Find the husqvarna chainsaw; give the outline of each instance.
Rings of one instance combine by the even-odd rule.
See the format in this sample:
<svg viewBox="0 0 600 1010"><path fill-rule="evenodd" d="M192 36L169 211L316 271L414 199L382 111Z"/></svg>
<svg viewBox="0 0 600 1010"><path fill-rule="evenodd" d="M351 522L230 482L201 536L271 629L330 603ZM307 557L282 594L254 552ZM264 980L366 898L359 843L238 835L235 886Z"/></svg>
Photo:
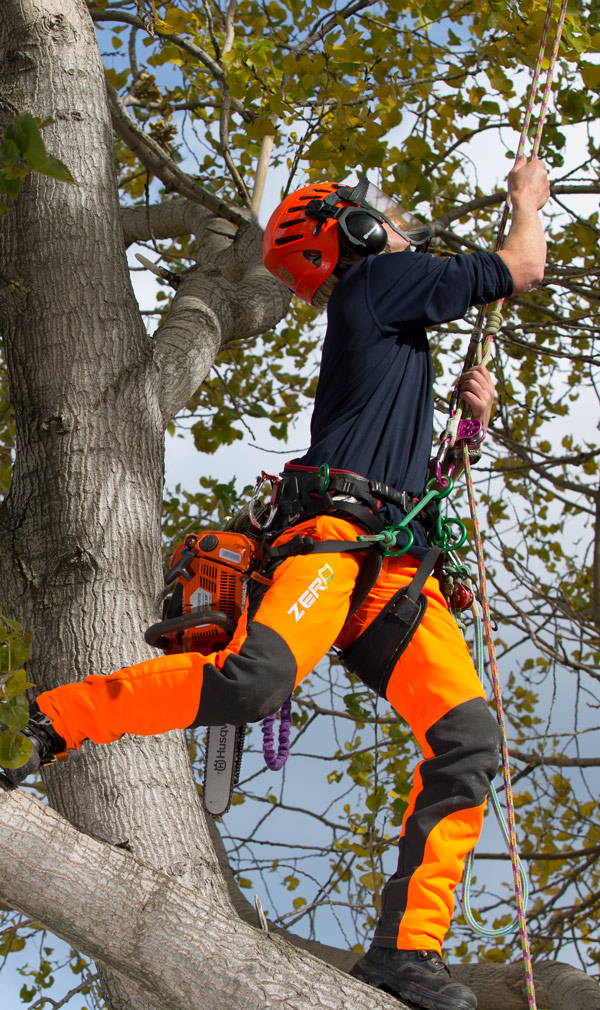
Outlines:
<svg viewBox="0 0 600 1010"><path fill-rule="evenodd" d="M163 620L149 627L145 633L145 640L151 645L169 654L180 652L197 652L208 654L223 648L228 644L244 607L248 582L256 553L257 544L242 533L218 530L207 530L197 534L189 534L175 552L165 581L171 590L164 600ZM229 807L233 790L239 778L245 727L225 725L209 727L207 737L203 800L205 809L216 817L224 813Z"/></svg>

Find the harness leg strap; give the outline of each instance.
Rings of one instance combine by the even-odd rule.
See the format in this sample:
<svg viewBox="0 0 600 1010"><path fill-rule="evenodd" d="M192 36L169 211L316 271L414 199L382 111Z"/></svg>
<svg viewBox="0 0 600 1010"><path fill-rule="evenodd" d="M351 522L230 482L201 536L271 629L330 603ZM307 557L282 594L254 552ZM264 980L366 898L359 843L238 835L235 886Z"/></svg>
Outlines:
<svg viewBox="0 0 600 1010"><path fill-rule="evenodd" d="M420 624L427 607L427 598L421 593L426 581L433 571L441 553L440 547L432 547L428 551L411 583L396 593L371 624L341 653L341 658L347 669L380 695L385 696L386 687L398 660L408 645Z"/></svg>

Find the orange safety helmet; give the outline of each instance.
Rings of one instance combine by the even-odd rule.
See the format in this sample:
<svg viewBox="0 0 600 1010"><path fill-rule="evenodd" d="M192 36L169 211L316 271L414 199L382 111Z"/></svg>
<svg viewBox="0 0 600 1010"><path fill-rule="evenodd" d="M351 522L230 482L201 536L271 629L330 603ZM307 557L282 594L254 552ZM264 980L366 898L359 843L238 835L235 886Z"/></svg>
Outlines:
<svg viewBox="0 0 600 1010"><path fill-rule="evenodd" d="M306 213L306 206L310 201L323 199L336 191L340 184L328 182L306 186L287 196L272 214L265 231L263 248L264 262L267 269L298 296L309 303L318 289L331 275L338 262L340 250L338 223L333 217L323 222L310 217Z"/></svg>
<svg viewBox="0 0 600 1010"><path fill-rule="evenodd" d="M387 243L386 224L418 249L425 249L431 237L431 228L404 210L397 200L389 197L364 178L354 186L330 182L312 184L302 188L285 198L272 215L265 230L263 250L265 267L302 299L311 304L317 290L333 273L340 257L340 232L346 245L362 257L383 251Z"/></svg>

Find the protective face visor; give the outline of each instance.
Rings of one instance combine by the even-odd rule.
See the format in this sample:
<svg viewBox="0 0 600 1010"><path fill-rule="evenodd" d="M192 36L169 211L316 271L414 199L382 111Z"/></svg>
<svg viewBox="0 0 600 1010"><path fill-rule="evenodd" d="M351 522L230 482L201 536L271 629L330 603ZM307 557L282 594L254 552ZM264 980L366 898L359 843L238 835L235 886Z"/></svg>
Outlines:
<svg viewBox="0 0 600 1010"><path fill-rule="evenodd" d="M321 201L311 201L306 208L307 215L322 221L335 217L342 233L351 247L355 248L363 254L381 252L384 248L387 240L383 227L384 222L419 252L425 252L432 238L432 228L403 208L399 201L389 196L369 182L368 178L363 178L354 186L340 186ZM340 201L351 205L343 207L338 206Z"/></svg>
<svg viewBox="0 0 600 1010"><path fill-rule="evenodd" d="M353 192L362 198L357 200L363 208L376 210L391 228L419 251L426 251L433 235L431 226L423 222L410 212L406 210L396 198L389 196L365 178L359 181Z"/></svg>

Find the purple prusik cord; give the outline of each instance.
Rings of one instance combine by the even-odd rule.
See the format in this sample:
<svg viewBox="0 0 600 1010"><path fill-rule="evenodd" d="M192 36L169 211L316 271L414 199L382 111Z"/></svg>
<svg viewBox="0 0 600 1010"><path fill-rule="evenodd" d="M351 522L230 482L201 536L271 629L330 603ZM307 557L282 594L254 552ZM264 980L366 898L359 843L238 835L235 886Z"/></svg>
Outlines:
<svg viewBox="0 0 600 1010"><path fill-rule="evenodd" d="M274 747L274 727L275 715L268 716L262 721L263 744L263 752L266 765L271 770L277 771L284 767L290 752L290 745L289 741L291 728L291 696L283 704L281 708L278 741L278 750L276 755Z"/></svg>

